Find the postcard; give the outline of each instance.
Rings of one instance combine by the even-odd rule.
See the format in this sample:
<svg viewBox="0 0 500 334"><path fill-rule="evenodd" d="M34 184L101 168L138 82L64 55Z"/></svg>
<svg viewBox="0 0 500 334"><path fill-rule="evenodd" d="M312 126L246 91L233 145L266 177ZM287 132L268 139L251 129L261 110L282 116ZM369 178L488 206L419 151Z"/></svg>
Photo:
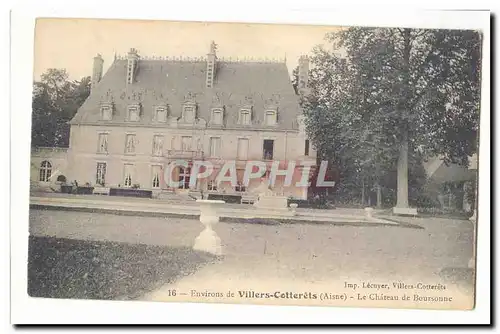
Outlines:
<svg viewBox="0 0 500 334"><path fill-rule="evenodd" d="M37 18L35 28L31 136L27 294L32 298L242 304L341 307L470 310L475 308L479 132L482 89L483 30L361 26L343 26L66 18Z"/></svg>

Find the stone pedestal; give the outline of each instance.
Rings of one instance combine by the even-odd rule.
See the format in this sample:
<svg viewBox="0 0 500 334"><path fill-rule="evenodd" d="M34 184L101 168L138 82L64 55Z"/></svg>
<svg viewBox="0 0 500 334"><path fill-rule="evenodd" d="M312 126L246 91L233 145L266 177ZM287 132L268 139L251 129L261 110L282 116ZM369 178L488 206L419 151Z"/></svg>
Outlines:
<svg viewBox="0 0 500 334"><path fill-rule="evenodd" d="M110 188L108 187L95 187L93 190L93 194L104 195L109 195L110 191Z"/></svg>
<svg viewBox="0 0 500 334"><path fill-rule="evenodd" d="M199 200L195 201L200 205L200 222L206 227L195 240L193 248L195 250L202 251L217 255L223 255L223 250L221 240L212 228L219 222L219 215L217 211L218 207L224 204L224 201L216 200Z"/></svg>
<svg viewBox="0 0 500 334"><path fill-rule="evenodd" d="M288 198L284 196L264 195L259 195L258 199L254 204L255 207L265 209L284 210L288 210Z"/></svg>
<svg viewBox="0 0 500 334"><path fill-rule="evenodd" d="M396 215L407 215L416 216L417 214L417 209L415 208L406 208L394 207L393 209L393 213Z"/></svg>
<svg viewBox="0 0 500 334"><path fill-rule="evenodd" d="M477 219L477 210L475 209L472 216L468 219L475 224Z"/></svg>
<svg viewBox="0 0 500 334"><path fill-rule="evenodd" d="M370 207L367 207L363 210L365 210L365 218L367 219L371 219L373 215L373 211L374 209Z"/></svg>

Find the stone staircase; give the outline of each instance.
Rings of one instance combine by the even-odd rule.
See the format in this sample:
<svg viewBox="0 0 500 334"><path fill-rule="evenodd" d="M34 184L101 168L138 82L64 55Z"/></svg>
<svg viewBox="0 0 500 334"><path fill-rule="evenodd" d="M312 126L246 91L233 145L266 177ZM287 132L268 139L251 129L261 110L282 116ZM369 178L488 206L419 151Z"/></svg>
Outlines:
<svg viewBox="0 0 500 334"><path fill-rule="evenodd" d="M189 197L190 193L187 192L177 193L173 191L169 190L163 190L157 194L157 199L162 201L163 202L177 204L190 203L194 203L196 198Z"/></svg>

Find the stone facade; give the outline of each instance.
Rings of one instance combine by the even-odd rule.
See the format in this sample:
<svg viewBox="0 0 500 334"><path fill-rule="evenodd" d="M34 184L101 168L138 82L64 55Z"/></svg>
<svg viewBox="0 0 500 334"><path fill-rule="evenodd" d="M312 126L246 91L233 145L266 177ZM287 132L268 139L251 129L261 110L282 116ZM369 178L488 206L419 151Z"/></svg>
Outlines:
<svg viewBox="0 0 500 334"><path fill-rule="evenodd" d="M193 190L209 192L238 193L249 192L261 182L257 178L248 187L233 187L228 182L216 186L212 180L223 162L236 161L238 181L242 181L243 170L247 160L264 161L270 167L273 161L280 161L280 169L286 169L288 161L296 161L292 187L283 187L284 177L278 177L273 189L277 194L307 199L307 188L293 186L301 177L303 164L316 164L316 153L307 140L299 106L299 98L293 88L285 62L231 62L219 60L216 55L217 46L212 42L206 59L181 60L175 58L151 59L141 58L136 49L131 49L126 57L116 57L106 74L102 75L103 62L99 54L94 60L91 94L71 121L70 142L63 168L68 180L108 187L136 187L162 192L189 192L188 177L189 169L175 168L171 177L182 184L173 190L164 177L164 169L174 160L209 160L216 167L212 177L197 183ZM307 78L301 81L299 91L306 91ZM303 57L301 61L302 68L308 68L308 59ZM36 165L38 160L31 162Z"/></svg>
<svg viewBox="0 0 500 334"><path fill-rule="evenodd" d="M282 161L280 169L285 169L287 165L285 161L292 160L316 162L314 156L304 156L305 144L305 136L299 132L269 131L206 129L196 131L176 128L164 129L142 127L102 126L71 126L71 145L68 151L68 167L67 172L69 180L76 180L80 183L87 183L96 184L97 166L100 162L106 164L105 185L111 187L140 185L140 189L167 189L165 182L161 182L163 178L163 169L171 162L175 160L209 160L214 166L215 171L212 175L216 175L217 168L227 161L236 160L236 167L240 180L247 160L263 161L263 140L273 140L274 146L272 160ZM304 189L296 187L282 187L283 178L278 178L275 187L277 192L300 198L306 198L307 194ZM248 148L247 159L239 159L238 154L238 143L241 139L248 141ZM211 138L220 138L219 152L216 157L210 154ZM126 153L126 146L127 136L134 136L135 142L135 153ZM108 140L106 152L99 152L99 134L105 134ZM163 140L163 148L157 156L154 151L154 140L160 136ZM125 165L133 166L131 173L131 181L125 186ZM216 191L229 193L235 190L228 183L220 185ZM154 185L156 166L161 170L159 178L161 185ZM292 184L299 180L301 175L298 166ZM250 183L248 191L260 183L260 178ZM207 179L199 185L199 189L207 191ZM190 149L182 148L183 144L191 144ZM174 169L173 177L180 177ZM272 161L268 160L267 164L270 168Z"/></svg>
<svg viewBox="0 0 500 334"><path fill-rule="evenodd" d="M67 179L68 163L67 148L33 148L31 154L30 185L32 190L39 190L50 191L57 190L58 185L64 179L68 181L71 181Z"/></svg>

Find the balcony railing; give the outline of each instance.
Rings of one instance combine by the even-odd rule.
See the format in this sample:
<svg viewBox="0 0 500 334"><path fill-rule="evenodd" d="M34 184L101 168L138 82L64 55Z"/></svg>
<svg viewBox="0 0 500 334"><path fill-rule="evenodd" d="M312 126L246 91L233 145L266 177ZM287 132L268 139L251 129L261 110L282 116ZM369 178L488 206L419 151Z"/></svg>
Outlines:
<svg viewBox="0 0 500 334"><path fill-rule="evenodd" d="M167 158L186 159L192 159L190 160L199 159L204 159L204 153L203 151L181 150L167 150L165 154Z"/></svg>
<svg viewBox="0 0 500 334"><path fill-rule="evenodd" d="M31 154L36 155L54 154L59 153L66 153L68 150L68 148L60 147L35 147L31 148Z"/></svg>

